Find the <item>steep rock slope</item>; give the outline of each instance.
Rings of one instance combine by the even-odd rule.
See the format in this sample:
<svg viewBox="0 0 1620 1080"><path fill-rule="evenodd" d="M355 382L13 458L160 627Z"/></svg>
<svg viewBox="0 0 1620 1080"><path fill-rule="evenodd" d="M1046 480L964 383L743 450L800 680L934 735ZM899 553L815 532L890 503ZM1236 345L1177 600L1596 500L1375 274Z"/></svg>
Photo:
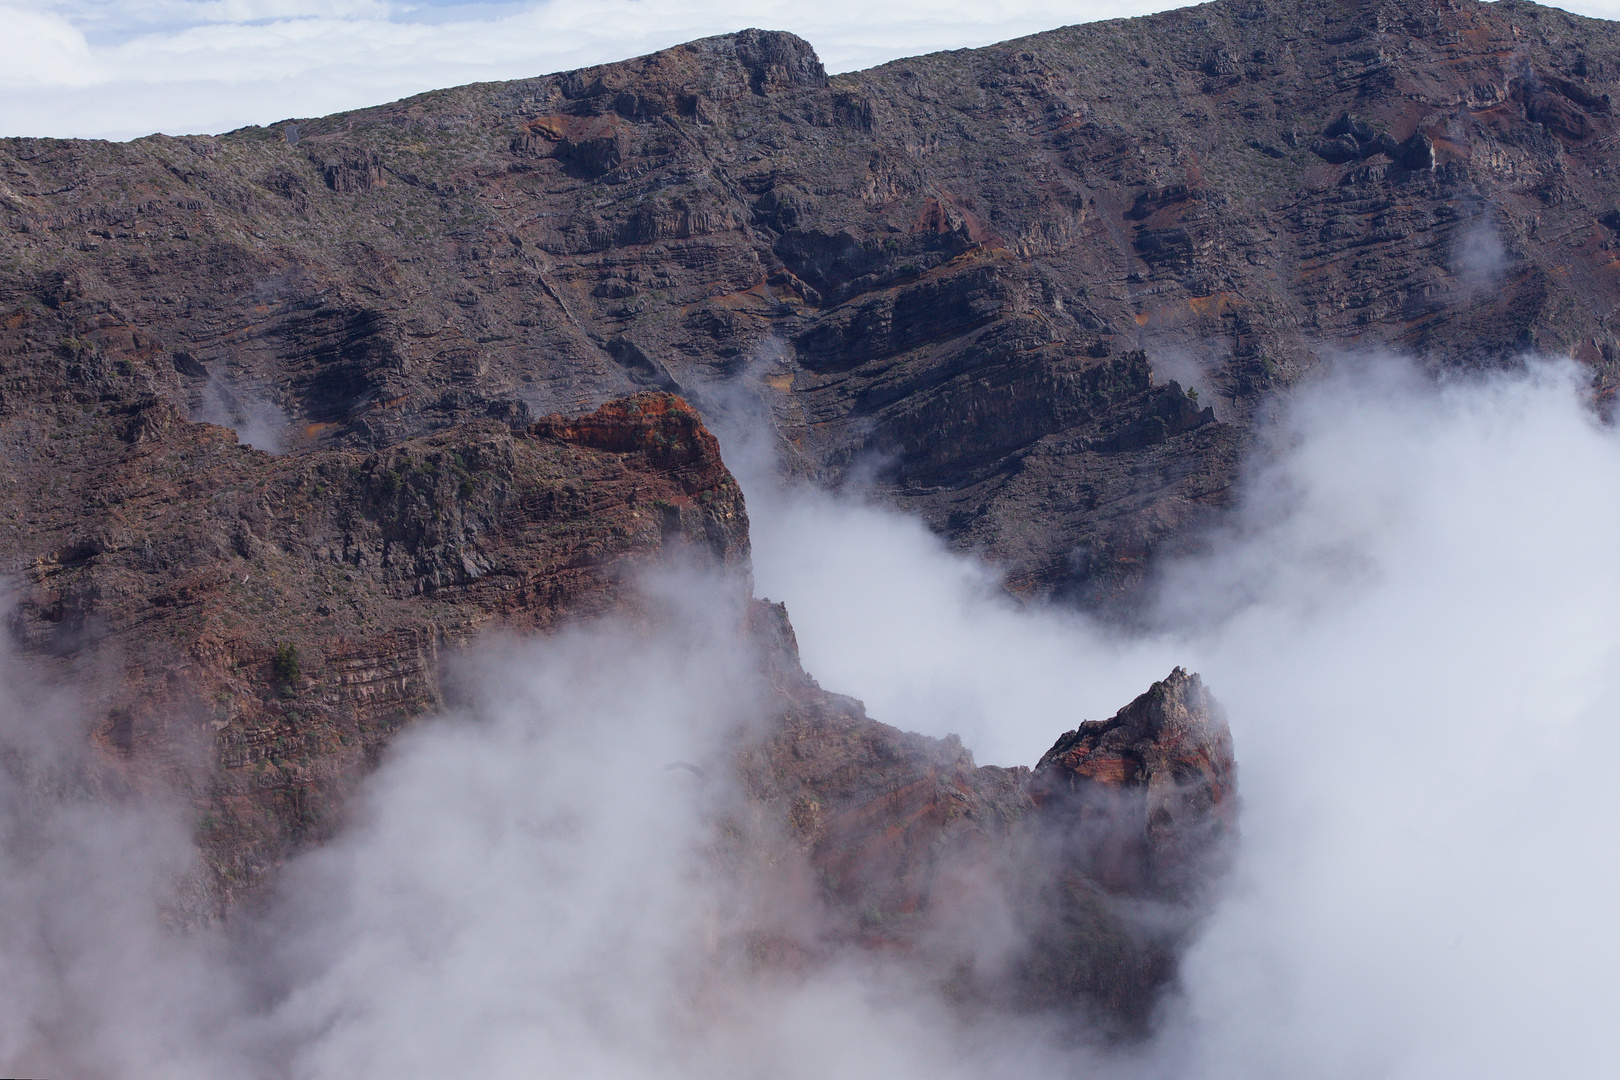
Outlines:
<svg viewBox="0 0 1620 1080"><path fill-rule="evenodd" d="M11 479L51 492L30 515L15 522L21 589L9 613L9 628L43 676L74 687L100 752L93 786L109 792L124 786L181 792L197 807L209 874L194 902L217 910L262 879L296 844L325 835L350 784L364 774L403 722L445 705L444 659L489 629L547 630L568 619L636 608L640 601L627 582L633 571L690 551L734 573L741 593L747 593L748 536L741 494L696 414L671 394L645 393L611 403L587 417L543 419L519 431L489 419L457 425L376 452L338 447L278 457L240 445L229 428L181 420L161 397L131 415L92 407L77 419L78 462L47 461Z"/></svg>
<svg viewBox="0 0 1620 1080"><path fill-rule="evenodd" d="M768 847L777 902L788 914L774 927L769 916L748 927L751 950L771 963L807 964L849 943L907 957L973 1004L1021 1009L1086 1009L1103 1023L1140 1031L1160 993L1175 977L1177 957L1220 882L1235 834L1235 765L1225 717L1197 677L1178 668L1115 715L1063 735L1034 768L978 766L960 742L904 733L866 718L858 703L822 692L802 676L777 680L784 704L767 737L744 752L739 765L747 793L771 825L786 820L789 848Z"/></svg>
<svg viewBox="0 0 1620 1080"><path fill-rule="evenodd" d="M1248 422L1266 393L1301 376L1324 348L1398 346L1442 364L1508 363L1525 350L1569 351L1591 366L1605 395L1615 386L1616 182L1611 165L1620 46L1614 25L1516 1L1223 0L1147 18L1067 28L992 47L921 57L829 80L806 42L751 30L617 64L522 81L435 92L375 109L206 137L153 137L122 144L27 139L0 143L0 419L7 465L25 475L48 448L74 457L71 431L81 408L127 409L156 396L188 415L284 417L286 446L382 448L478 417L585 411L635 387L679 388L710 414L737 398L718 389L744 382L774 426L788 466L830 483L862 475L959 544L1003 562L1013 588L1107 599L1138 582L1152 553L1225 501ZM43 493L17 481L4 492L11 527Z"/></svg>
<svg viewBox="0 0 1620 1080"><path fill-rule="evenodd" d="M409 720L447 704L446 659L489 630L547 630L567 620L615 611L656 630L669 615L635 585L635 570L673 561L706 567L742 620L737 647L758 656L769 699L763 711L700 776L728 779L715 850L728 895L743 897L722 952L757 968L820 965L855 948L897 957L968 1001L1014 1009L1078 1011L1107 1026L1141 1030L1218 878L1232 827L1233 760L1224 721L1196 678L1178 670L1111 720L1066 734L1034 770L977 767L961 743L901 732L868 718L859 702L823 690L803 671L784 608L748 598L746 511L713 437L679 397L648 391L576 417L550 416L517 431L494 420L470 421L372 453L339 446L277 457L240 445L230 429L178 418L160 397L131 412L85 411L77 436L93 453L90 467L51 469L59 507L21 524L30 558L8 623L34 673L75 687L93 751L69 777L24 746L0 745L0 764L47 798L66 792L119 799L132 789L185 798L195 810L200 866L179 902L182 919L217 918L256 894L285 858L341 823L344 798ZM79 512L74 494L97 508L92 521Z"/></svg>

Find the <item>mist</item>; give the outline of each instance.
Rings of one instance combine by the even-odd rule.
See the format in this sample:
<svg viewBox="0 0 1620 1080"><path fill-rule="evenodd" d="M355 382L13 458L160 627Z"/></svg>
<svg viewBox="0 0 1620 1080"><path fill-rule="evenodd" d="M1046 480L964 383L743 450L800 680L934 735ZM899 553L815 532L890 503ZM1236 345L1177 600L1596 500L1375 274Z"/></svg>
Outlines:
<svg viewBox="0 0 1620 1080"><path fill-rule="evenodd" d="M1243 773L1244 847L1237 889L1188 962L1189 1001L1200 1076L1443 1076L1599 1075L1611 1056L1602 1034L1620 1002L1611 974L1620 956L1620 934L1607 914L1620 881L1612 850L1620 802L1606 766L1620 746L1620 582L1614 565L1620 528L1620 440L1586 408L1582 370L1570 363L1532 364L1526 372L1433 385L1393 362L1340 372L1302 397L1277 435L1293 448L1254 479L1247 507L1213 560L1176 567L1162 596L1168 617L1215 621L1196 643L1199 664L1230 710Z"/></svg>
<svg viewBox="0 0 1620 1080"><path fill-rule="evenodd" d="M203 389L201 403L192 420L232 428L241 443L272 454L284 452L289 423L285 413L268 399L235 386L219 375L211 373Z"/></svg>
<svg viewBox="0 0 1620 1080"><path fill-rule="evenodd" d="M1187 350L1179 348L1157 348L1147 353L1154 382L1161 383L1175 381L1187 391L1193 394L1199 405L1211 408L1218 420L1225 419L1226 406L1207 378L1208 371L1219 366L1224 358L1200 359Z"/></svg>
<svg viewBox="0 0 1620 1080"><path fill-rule="evenodd" d="M1451 253L1451 267L1454 274L1469 292L1478 292L1498 284L1512 263L1496 226L1487 213L1482 213L1462 228Z"/></svg>
<svg viewBox="0 0 1620 1080"><path fill-rule="evenodd" d="M1611 974L1620 958L1620 934L1608 912L1620 890L1612 839L1620 825L1620 796L1608 775L1620 743L1620 438L1590 410L1582 371L1572 363L1530 363L1524 371L1434 383L1400 359L1347 357L1290 403L1263 436L1239 505L1202 555L1166 567L1156 590L1152 635L1122 642L1075 618L1013 608L981 565L947 552L919 526L870 506L808 493L773 511L769 498L754 498L756 582L793 611L807 666L892 722L930 732L971 731L982 760L1029 762L1078 719L1107 717L1128 692L1117 679L1162 669L1169 657L1201 672L1229 712L1239 762L1243 840L1230 893L1183 967L1184 989L1158 1045L1170 1075L1194 1077L1322 1077L1594 1075L1611 1056L1604 1034L1620 1003Z"/></svg>
<svg viewBox="0 0 1620 1080"><path fill-rule="evenodd" d="M60 1076L362 1077L407 1074L642 1077L1015 1076L1359 1078L1602 1074L1615 1012L1618 794L1607 774L1620 746L1615 704L1620 686L1620 436L1595 418L1576 364L1530 362L1520 371L1434 382L1400 359L1348 357L1272 412L1233 507L1199 554L1163 567L1139 633L1128 637L1069 612L1014 604L988 566L949 552L919 523L859 498L777 485L764 459L738 442L725 447L750 496L756 593L788 603L806 668L826 687L861 698L874 718L931 734L959 733L981 762L1029 764L1079 720L1105 718L1178 663L1203 673L1234 728L1243 808L1237 864L1146 1044L1085 1047L1041 1021L965 1015L923 977L878 955L844 954L809 972L752 965L742 934L761 915L715 859L716 826L738 812L725 755L769 710L769 688L737 632L736 589L671 572L644 581L663 618L585 624L544 639L492 641L465 662L463 704L399 737L332 843L289 864L265 913L233 934L179 926L165 915L190 859L181 808L92 783L72 700L40 693L6 666L0 805L0 1072Z"/></svg>
<svg viewBox="0 0 1620 1080"><path fill-rule="evenodd" d="M69 693L44 689L27 676L7 650L0 650L0 1071L9 1076L165 1076L186 1078L219 1075L222 1061L206 1032L236 1014L239 1006L214 937L177 933L177 909L189 887L193 857L184 814L177 803L127 790L90 758L83 705Z"/></svg>
<svg viewBox="0 0 1620 1080"><path fill-rule="evenodd" d="M479 689L468 709L405 736L372 784L353 830L292 868L275 928L280 980L268 1026L272 1044L296 1046L286 1066L293 1076L344 1077L423 1075L533 1076L539 1063L552 1075L678 1075L684 997L696 993L712 930L724 917L703 858L714 801L724 799L724 739L741 737L762 689L746 655L732 646L737 612L691 592L681 600L678 616L687 634L644 635L610 622L563 633L553 641L493 645L464 677Z"/></svg>

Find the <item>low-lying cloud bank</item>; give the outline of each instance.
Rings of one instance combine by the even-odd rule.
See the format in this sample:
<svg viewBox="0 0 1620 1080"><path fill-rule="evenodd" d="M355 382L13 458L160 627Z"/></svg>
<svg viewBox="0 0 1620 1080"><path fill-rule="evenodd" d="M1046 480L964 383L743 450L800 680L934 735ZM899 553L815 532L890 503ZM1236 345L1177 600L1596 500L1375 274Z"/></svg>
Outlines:
<svg viewBox="0 0 1620 1080"><path fill-rule="evenodd" d="M891 722L935 733L963 730L984 761L1029 761L1059 729L1110 713L1130 682L1174 659L1200 671L1228 709L1239 754L1244 840L1234 889L1185 967L1186 994L1161 1042L1172 1075L1210 1078L1586 1075L1608 1056L1601 1033L1620 1002L1611 974L1620 959L1620 932L1605 912L1620 891L1620 862L1610 854L1620 821L1620 794L1610 778L1620 739L1620 439L1591 414L1574 364L1534 364L1525 372L1434 384L1403 363L1348 358L1284 412L1246 484L1243 502L1205 554L1168 568L1157 594L1157 636L1120 643L1076 618L1010 608L975 564L944 553L918 526L871 508L809 494L778 507L753 499L758 588L787 602L799 628L806 666Z"/></svg>
<svg viewBox="0 0 1620 1080"><path fill-rule="evenodd" d="M488 650L467 709L406 734L368 785L352 828L290 869L267 921L237 939L167 928L164 892L186 861L184 830L164 807L79 790L67 706L32 696L8 670L0 752L0 1072L21 1075L322 1078L412 1075L675 1077L829 1076L1398 1077L1597 1075L1604 1071L1620 941L1611 912L1620 877L1612 852L1620 801L1609 774L1620 750L1620 436L1593 418L1573 364L1435 385L1396 362L1345 361L1281 412L1233 513L1206 553L1165 569L1149 636L1119 640L1070 614L1010 607L983 568L947 553L915 523L853 501L750 485L758 592L789 602L808 669L826 686L862 697L876 718L936 734L959 731L984 761L1028 763L1078 720L1106 716L1177 662L1199 670L1228 709L1240 759L1243 840L1230 890L1185 963L1183 986L1145 1047L1075 1049L1039 1023L967 1018L899 968L856 957L813 974L753 971L729 962L722 941L739 898L714 871L713 826L730 796L710 761L760 712L760 682L729 631L737 615L674 579L650 584L682 613L680 634L605 624Z"/></svg>

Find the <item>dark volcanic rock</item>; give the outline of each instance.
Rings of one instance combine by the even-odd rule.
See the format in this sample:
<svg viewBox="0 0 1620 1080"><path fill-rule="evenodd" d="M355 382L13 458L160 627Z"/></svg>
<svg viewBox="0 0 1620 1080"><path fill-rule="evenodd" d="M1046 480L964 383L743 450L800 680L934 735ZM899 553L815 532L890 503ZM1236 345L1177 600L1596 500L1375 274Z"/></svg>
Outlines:
<svg viewBox="0 0 1620 1080"><path fill-rule="evenodd" d="M9 626L35 663L84 688L109 776L178 786L196 802L219 901L260 879L292 843L322 835L337 799L406 718L441 704L440 656L489 626L534 628L635 603L622 571L685 550L746 567L744 506L699 418L752 386L767 407L789 468L831 485L875 471L881 491L952 540L1005 565L1012 589L1106 602L1138 585L1155 555L1225 504L1255 410L1313 366L1319 347L1408 350L1439 366L1506 365L1530 349L1574 354L1607 399L1620 379L1620 183L1613 168L1620 45L1615 26L1520 1L1226 0L1148 18L1065 28L988 48L920 57L829 79L804 41L752 30L584 71L435 92L373 109L210 137L0 141L0 555L22 589ZM1175 674L1111 721L1066 735L1035 772L976 767L961 746L892 731L807 681L795 661L778 664L779 723L739 762L758 818L738 834L792 840L774 853L825 915L822 936L782 946L811 953L833 940L909 949L974 995L1050 1004L1083 998L1137 1023L1162 985L1230 829L1231 749L1195 678ZM990 962L966 943L997 903L1037 946ZM273 428L283 456L249 449L207 417ZM1196 387L1154 378L1155 359L1202 369ZM757 632L788 640L759 608Z"/></svg>
<svg viewBox="0 0 1620 1080"><path fill-rule="evenodd" d="M214 916L257 891L288 854L331 833L347 794L408 720L445 704L445 659L490 629L548 630L564 620L617 610L653 626L664 616L632 586L633 569L673 558L729 570L741 603L749 583L746 511L714 438L679 397L643 392L580 416L551 415L522 428L485 418L371 451L338 445L275 456L243 446L227 428L185 420L163 396L81 411L74 437L96 453L92 463L15 476L60 497L20 524L26 560L9 628L37 669L75 687L92 720L91 789L178 792L196 808L205 881L186 901L190 918ZM978 767L960 743L901 732L868 718L857 701L821 690L803 669L782 607L752 600L743 606L776 703L720 770L736 772L744 795L716 850L750 904L734 930L759 964L813 964L852 948L891 950L969 999L1003 1007L1075 1010L1136 1030L1173 974L1176 951L1199 911L1229 828L1231 761L1224 725L1196 680L1178 670L1110 721L1067 734L1036 769ZM985 928L1003 926L1008 911L1017 925L997 956L982 956ZM1164 907L1148 927L1133 912L1143 901Z"/></svg>
<svg viewBox="0 0 1620 1080"><path fill-rule="evenodd" d="M579 72L437 92L353 113L212 137L152 137L125 144L29 139L0 142L0 416L9 456L26 470L45 458L39 431L66 434L83 406L128 411L155 397L192 416L219 387L290 417L289 446L380 449L484 415L584 411L639 387L680 388L702 409L720 408L713 385L746 378L764 395L790 466L830 483L877 463L880 488L955 542L1006 564L1013 589L1107 599L1138 583L1150 556L1224 503L1256 403L1312 366L1319 345L1412 350L1441 365L1510 363L1526 349L1573 352L1610 394L1617 380L1615 234L1601 223L1620 201L1609 162L1620 47L1613 25L1525 3L1219 2L1150 17L1060 29L989 48L920 57L829 79L804 41L755 29ZM1202 364L1198 390L1220 422L1133 430L1160 391L1136 349ZM75 457L71 437L49 447Z"/></svg>

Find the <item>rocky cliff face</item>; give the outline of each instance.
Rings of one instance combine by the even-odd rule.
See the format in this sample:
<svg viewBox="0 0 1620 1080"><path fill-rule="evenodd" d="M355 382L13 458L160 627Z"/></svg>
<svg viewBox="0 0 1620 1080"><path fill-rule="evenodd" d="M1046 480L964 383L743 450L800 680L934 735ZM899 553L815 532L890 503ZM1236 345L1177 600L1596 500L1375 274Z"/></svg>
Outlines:
<svg viewBox="0 0 1620 1080"><path fill-rule="evenodd" d="M803 678L779 680L786 701L767 738L744 753L739 766L749 797L765 813L764 833L785 821L788 848L768 847L778 904L789 913L774 931L769 917L752 929L755 950L770 962L806 964L851 943L904 956L976 1006L1089 1011L1093 1019L1131 1031L1146 1025L1159 993L1175 978L1175 958L1209 902L1235 837L1235 765L1225 719L1196 676L1178 669L1107 721L1090 722L1060 738L1034 769L978 766L959 741L908 734L867 719L858 702L823 692Z"/></svg>
<svg viewBox="0 0 1620 1080"><path fill-rule="evenodd" d="M443 659L488 629L537 630L638 602L624 580L635 569L692 549L739 571L746 589L747 521L739 488L721 463L716 442L679 398L646 392L570 421L552 417L518 429L490 419L460 424L374 452L338 447L277 457L242 445L228 428L184 421L159 397L128 413L92 404L76 417L77 462L46 461L11 478L40 490L30 514L12 522L21 591L10 613L10 630L41 667L76 688L93 722L105 769L98 783L176 788L188 794L202 816L199 834L213 874L203 902L221 906L279 862L292 844L322 836L342 795L407 719L444 705Z"/></svg>
<svg viewBox="0 0 1620 1080"><path fill-rule="evenodd" d="M690 552L746 575L746 511L702 420L751 395L778 435L785 468L833 485L859 473L956 543L1001 562L1014 589L1105 602L1138 585L1150 560L1224 502L1255 411L1331 348L1407 348L1442 366L1509 364L1526 349L1572 352L1607 399L1616 385L1619 199L1612 167L1620 43L1612 26L1527 4L1227 0L1152 18L1083 26L829 79L804 41L752 30L597 69L429 94L374 109L235 132L117 144L29 139L0 141L0 554L19 591L7 623L36 668L83 687L101 765L93 784L176 787L194 801L210 872L198 908L218 908L253 887L294 844L321 837L346 789L405 721L444 702L442 658L489 628L533 629L638 604L628 571ZM736 867L766 866L815 919L755 927L759 956L807 960L850 944L912 954L965 997L1037 1006L1086 999L1127 1024L1144 1017L1231 833L1232 756L1223 725L1195 677L1177 673L1109 721L1066 734L1034 770L979 768L961 746L896 732L807 680L781 615L755 605L781 710L735 763L753 809L736 823ZM1018 930L997 953L977 934L991 914Z"/></svg>
<svg viewBox="0 0 1620 1080"><path fill-rule="evenodd" d="M126 144L17 139L0 144L0 274L8 464L21 470L90 403L123 410L158 397L184 414L276 412L288 446L379 449L484 415L586 411L639 386L682 390L702 409L721 408L715 386L745 380L769 408L789 466L835 484L856 467L954 541L1006 564L1013 588L1107 598L1139 580L1150 555L1224 501L1251 412L1270 390L1300 377L1323 348L1402 347L1444 364L1503 364L1527 349L1575 353L1609 393L1615 383L1615 183L1608 165L1620 47L1612 25L1525 3L1225 1L1141 19L1068 28L985 49L921 57L829 80L806 42L753 30L591 70L431 93L379 108L209 137L153 137Z"/></svg>
<svg viewBox="0 0 1620 1080"><path fill-rule="evenodd" d="M713 438L680 398L654 391L619 400L583 417L549 416L520 430L481 420L396 444L384 455L340 448L276 457L241 445L227 428L183 421L155 405L131 418L85 413L86 434L105 456L92 476L66 476L89 487L100 511L93 528L67 510L26 523L34 551L9 627L35 665L74 685L93 719L91 768L78 782L109 796L131 788L185 795L195 809L202 871L182 903L191 918L217 917L254 894L286 856L331 832L348 792L408 720L446 704L445 660L489 629L547 629L564 620L616 610L659 622L631 581L635 568L694 558L746 595L746 513ZM792 629L781 606L747 600L743 648L758 648L775 702L717 767L741 782L720 829L718 864L745 902L730 931L755 966L808 968L862 949L897 957L976 1005L1086 1011L1096 1022L1138 1029L1174 973L1175 952L1202 909L1229 836L1233 766L1224 722L1194 677L1178 670L1111 721L1065 735L1035 769L978 767L960 742L904 733L868 718L859 702L822 690L800 667ZM1149 926L1134 911L1144 900L1164 907Z"/></svg>
<svg viewBox="0 0 1620 1080"><path fill-rule="evenodd" d="M12 481L50 494L14 526L22 554L7 626L35 674L72 686L90 723L88 767L66 784L111 798L135 789L185 798L196 813L200 865L180 903L182 918L216 919L257 894L288 855L327 836L342 819L343 800L406 723L447 704L446 661L488 631L538 631L610 611L653 626L668 615L634 585L638 571L661 564L701 565L746 618L739 647L759 652L775 702L738 741L733 760L709 763L741 782L718 841L718 864L748 901L732 927L744 954L763 965L824 963L852 948L893 953L974 999L1026 1008L1089 1008L1102 1022L1139 1024L1171 975L1179 936L1163 926L1190 926L1204 899L1161 873L1166 844L1212 860L1225 843L1231 764L1223 721L1181 671L1109 723L1108 752L1150 763L1087 800L1063 799L1044 760L1036 770L977 767L961 744L901 732L868 718L857 701L824 691L802 670L785 609L749 598L747 519L740 492L696 412L668 392L641 392L580 416L553 415L522 425L482 418L372 450L333 444L277 456L243 445L229 428L185 419L161 396L127 406L87 403L61 438L78 457L61 462L53 446ZM986 959L976 943L1006 910L1022 921L1003 954ZM1150 934L1133 925L1128 903L1148 897L1181 913ZM1070 840L1080 834L1107 837L1103 853ZM1189 790L1180 778L1193 759L1204 766Z"/></svg>

